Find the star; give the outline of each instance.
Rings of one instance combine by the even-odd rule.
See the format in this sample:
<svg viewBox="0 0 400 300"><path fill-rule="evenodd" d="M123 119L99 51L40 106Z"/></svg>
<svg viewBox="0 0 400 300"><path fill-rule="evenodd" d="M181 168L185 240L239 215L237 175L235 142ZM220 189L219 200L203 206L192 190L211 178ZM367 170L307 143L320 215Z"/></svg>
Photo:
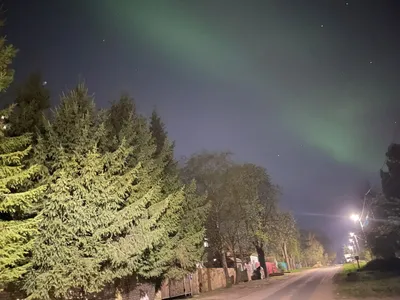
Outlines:
<svg viewBox="0 0 400 300"><path fill-rule="evenodd" d="M323 26L325 25L321 24L321 28L325 27Z"/></svg>
<svg viewBox="0 0 400 300"><path fill-rule="evenodd" d="M43 84L43 86L47 85L47 81L44 81Z"/></svg>
<svg viewBox="0 0 400 300"><path fill-rule="evenodd" d="M374 62L371 61L368 63L372 64Z"/></svg>
<svg viewBox="0 0 400 300"><path fill-rule="evenodd" d="M346 2L346 6L350 5L348 4L350 3Z"/></svg>
<svg viewBox="0 0 400 300"><path fill-rule="evenodd" d="M107 40L103 39L102 42L105 42Z"/></svg>

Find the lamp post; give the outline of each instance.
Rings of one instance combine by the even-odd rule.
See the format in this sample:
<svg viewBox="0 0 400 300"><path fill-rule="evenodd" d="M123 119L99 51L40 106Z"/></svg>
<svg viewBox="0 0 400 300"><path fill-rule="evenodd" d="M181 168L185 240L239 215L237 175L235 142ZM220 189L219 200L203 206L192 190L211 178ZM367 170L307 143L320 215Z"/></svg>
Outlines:
<svg viewBox="0 0 400 300"><path fill-rule="evenodd" d="M364 230L364 226L361 219L360 215L356 214L353 214L349 217L355 222L357 222L358 221L361 227L362 233L364 244L365 247L367 247L367 236ZM368 219L368 216L365 218Z"/></svg>
<svg viewBox="0 0 400 300"><path fill-rule="evenodd" d="M358 238L356 234L352 232L350 232L350 237L355 239L352 241L354 242L355 240L355 245L358 249L358 253L360 253L361 250L359 245Z"/></svg>
<svg viewBox="0 0 400 300"><path fill-rule="evenodd" d="M355 254L359 254L360 250L356 243L355 242L351 237L349 240L349 242L354 246L355 252Z"/></svg>
<svg viewBox="0 0 400 300"><path fill-rule="evenodd" d="M353 214L349 217L355 222L357 222L358 221L360 225L363 232L364 232L364 226L361 220L361 217L357 214Z"/></svg>

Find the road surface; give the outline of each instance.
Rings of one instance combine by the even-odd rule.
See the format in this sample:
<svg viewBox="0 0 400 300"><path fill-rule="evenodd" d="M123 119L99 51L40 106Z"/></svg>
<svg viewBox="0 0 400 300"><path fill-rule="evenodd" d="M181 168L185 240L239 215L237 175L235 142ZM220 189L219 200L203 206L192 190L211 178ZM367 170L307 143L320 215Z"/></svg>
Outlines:
<svg viewBox="0 0 400 300"><path fill-rule="evenodd" d="M263 280L257 286L256 281L237 286L232 288L203 294L198 298L202 300L232 300L236 299L245 300L327 300L334 300L334 287L332 283L333 276L339 271L339 267L330 267L305 271L294 275L284 275L288 278L277 279L272 279L267 281Z"/></svg>
<svg viewBox="0 0 400 300"><path fill-rule="evenodd" d="M310 271L300 275L298 278L293 278L293 281L289 281L281 286L278 286L276 291L269 292L266 288L266 295L261 299L263 300L322 300L320 299L329 300L334 299L334 288L332 282L333 276L338 272L339 268L335 267L331 268L323 268ZM252 299L251 297L249 298L241 298L248 300Z"/></svg>

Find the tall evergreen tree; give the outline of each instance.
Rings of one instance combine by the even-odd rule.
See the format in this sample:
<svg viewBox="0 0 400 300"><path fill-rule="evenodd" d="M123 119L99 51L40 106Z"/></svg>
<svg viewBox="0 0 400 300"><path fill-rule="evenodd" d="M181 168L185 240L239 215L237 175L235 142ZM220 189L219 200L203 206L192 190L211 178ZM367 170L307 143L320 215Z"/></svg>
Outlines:
<svg viewBox="0 0 400 300"><path fill-rule="evenodd" d="M3 36L4 37L0 37L0 92L4 92L9 86L12 82L14 77L14 70L10 66L17 53L17 49L12 45L7 43L7 39ZM4 21L3 23L0 19L0 27L4 26Z"/></svg>
<svg viewBox="0 0 400 300"><path fill-rule="evenodd" d="M200 195L197 190L197 186L194 180L185 186L185 197L182 206L182 213L176 237L177 242L172 249L174 250L174 255L173 260L167 273L167 276L171 278L179 278L189 272L192 272L196 269L197 263L201 262L204 252L205 224L210 206L206 195Z"/></svg>
<svg viewBox="0 0 400 300"><path fill-rule="evenodd" d="M31 144L31 137L29 134L13 137L6 137L7 126L5 122L9 113L13 107L1 112L2 121L0 125L2 129L0 136L0 248L0 289L5 287L8 283L18 280L26 273L30 264L29 259L32 247L33 239L37 232L36 231L38 219L39 199L44 190L44 186L37 186L35 183L40 175L41 169L39 165L26 166L24 162L32 150Z"/></svg>
<svg viewBox="0 0 400 300"><path fill-rule="evenodd" d="M10 127L11 134L18 135L30 132L31 133L36 133L39 131L43 130L44 123L43 112L50 107L50 95L49 90L45 88L40 73L33 73L24 84L17 89L17 94L15 102L16 106L10 117L11 129Z"/></svg>
<svg viewBox="0 0 400 300"><path fill-rule="evenodd" d="M95 110L93 100L87 93L87 89L80 85L76 90L66 95L49 126L45 137L39 140L38 148L45 147L47 155L42 158L48 167L51 177L43 211L43 217L39 228L40 233L36 243L33 259L33 270L26 282L26 287L31 299L44 299L74 297L85 295L102 290L105 285L118 279L133 275L143 278L155 278L164 272L170 259L159 253L171 229L176 228L174 214L172 218L165 218L170 212L178 209L183 196L181 191L167 195L162 192L161 177L162 169L153 158L155 147L146 120L134 113L130 100L125 98L111 107L107 114L98 114ZM125 119L120 118L116 113L121 105L131 108Z"/></svg>
<svg viewBox="0 0 400 300"><path fill-rule="evenodd" d="M134 148L134 152L130 159L129 164L133 166L139 162L146 168L150 170L151 181L159 188L159 195L153 198L149 206L161 208L160 213L157 217L158 223L149 234L158 236L158 233L162 233L157 240L157 242L151 243L151 247L147 248L142 257L141 264L134 268L134 273L145 279L157 280L164 275L167 271L171 262L174 258L173 244L180 222L182 201L184 197L182 186L177 184L171 178L176 175L171 175L173 169L168 170L166 168L173 162L167 158L171 150L170 145L166 143L163 147L159 147L153 137L147 119L136 112L136 108L133 101L128 96L122 96L119 102L114 103L110 109L108 124L109 138L106 139L112 149L113 145L119 140L123 138ZM172 184L166 184L167 181Z"/></svg>
<svg viewBox="0 0 400 300"><path fill-rule="evenodd" d="M12 106L0 112L1 119L0 124L0 234L0 290L9 283L19 279L25 274L29 265L29 257L32 245L32 237L36 234L37 212L37 202L38 198L43 191L43 187L36 187L33 180L38 174L41 168L37 165L25 166L25 158L31 153L31 138L28 134L14 137L8 137L8 128L7 120L14 107ZM14 71L10 67L12 60L15 56L17 51L12 45L6 43L6 40L3 36L0 40L0 92L4 92L13 80Z"/></svg>
<svg viewBox="0 0 400 300"><path fill-rule="evenodd" d="M99 231L106 220L99 220L99 216L104 217L103 210L97 207L98 201L104 201L101 207L108 207L113 199L105 199L108 195L104 195L100 189L106 185L101 186L104 182L106 176L101 169L102 158L96 150L96 135L100 131L93 122L94 104L84 89L80 87L63 98L60 107L55 113L55 121L48 126L45 138L39 138L38 148L46 151L40 158L47 167L51 179L45 197L38 237L35 244L33 258L33 267L26 282L26 289L32 299L47 299L64 296L75 288L81 288L87 290L93 289L95 276L102 276L99 267L99 258L97 254L105 254L101 244L102 240L98 237ZM81 102L87 102L85 106L81 106Z"/></svg>
<svg viewBox="0 0 400 300"><path fill-rule="evenodd" d="M382 194L378 194L374 195L371 205L372 217L368 225L363 229L367 239L368 246L376 256L383 257L394 257L400 250L400 191L399 185L400 177L400 144L391 144L386 153L386 163L385 161L386 170L381 170L380 173L381 178ZM385 220L385 222L378 222L374 220Z"/></svg>
<svg viewBox="0 0 400 300"><path fill-rule="evenodd" d="M207 197L198 193L195 181L189 181L185 187L185 196L181 207L179 219L179 224L176 230L171 232L170 236L166 239L163 253L167 248L172 255L169 255L172 259L166 276L173 278L178 278L192 271L196 268L196 263L200 262L204 250L203 246L205 231L205 223L209 206L207 203ZM179 172L177 161L174 158L174 144L169 141L167 132L164 124L156 111L153 111L150 121L150 129L156 146L156 150L153 156L164 166L163 177L163 192L167 194L174 191L178 191L183 185Z"/></svg>

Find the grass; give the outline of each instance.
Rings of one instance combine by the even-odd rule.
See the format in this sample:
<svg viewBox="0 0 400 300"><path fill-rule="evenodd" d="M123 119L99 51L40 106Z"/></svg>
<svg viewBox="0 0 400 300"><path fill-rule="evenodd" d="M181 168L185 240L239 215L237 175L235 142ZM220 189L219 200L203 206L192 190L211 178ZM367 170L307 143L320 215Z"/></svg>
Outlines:
<svg viewBox="0 0 400 300"><path fill-rule="evenodd" d="M364 298L369 297L374 298L391 297L400 295L400 276L389 273L379 272L373 272L363 271L357 272L358 267L356 263L343 264L343 270L335 276L334 280L337 285L337 292L339 296L344 297ZM348 274L353 273L352 276Z"/></svg>
<svg viewBox="0 0 400 300"><path fill-rule="evenodd" d="M352 272L356 272L358 268L358 264L355 262L353 263L347 263L343 265L343 269L342 273L345 274L351 273ZM360 264L360 268L363 268L366 264L366 262L364 261L360 261L359 264Z"/></svg>

